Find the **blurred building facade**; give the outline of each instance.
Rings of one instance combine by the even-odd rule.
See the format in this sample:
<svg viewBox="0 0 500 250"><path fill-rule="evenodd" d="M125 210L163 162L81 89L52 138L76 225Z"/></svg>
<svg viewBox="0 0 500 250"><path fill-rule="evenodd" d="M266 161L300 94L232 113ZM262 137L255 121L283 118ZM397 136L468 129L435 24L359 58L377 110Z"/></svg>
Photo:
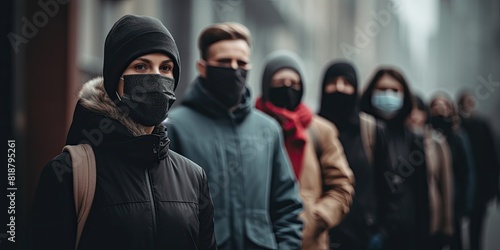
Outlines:
<svg viewBox="0 0 500 250"><path fill-rule="evenodd" d="M394 66L403 70L413 88L427 99L435 90L444 90L453 97L465 86L476 92L480 110L489 115L500 107L499 95L494 91L499 88L500 70L500 26L498 1L485 1L475 2L444 0L403 1L399 0L352 1L344 0L333 1L327 0L304 1L298 0L219 0L205 1L195 0L173 1L150 0L142 1L124 0L120 1L100 0L78 1L78 44L77 55L80 72L87 77L101 73L104 38L114 22L124 14L131 13L154 16L162 20L171 31L180 47L183 65L182 84L178 92L181 98L184 90L196 75L195 62L199 57L196 42L200 31L211 23L233 21L242 23L250 29L253 37L252 52L252 67L249 82L255 98L259 93L261 73L265 56L275 49L290 49L302 56L305 62L307 78L306 103L315 110L318 104L319 86L325 66L331 60L351 60L358 68L362 85L366 84L379 65ZM483 79L490 80L491 86L476 91L477 87L483 85ZM500 125L500 118L496 117L494 123Z"/></svg>

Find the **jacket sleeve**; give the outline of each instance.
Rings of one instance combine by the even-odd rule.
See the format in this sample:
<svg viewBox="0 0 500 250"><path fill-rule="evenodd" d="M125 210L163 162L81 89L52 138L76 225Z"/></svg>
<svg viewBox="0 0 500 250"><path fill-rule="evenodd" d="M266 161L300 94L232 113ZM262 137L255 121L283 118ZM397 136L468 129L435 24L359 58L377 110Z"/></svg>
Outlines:
<svg viewBox="0 0 500 250"><path fill-rule="evenodd" d="M443 232L447 235L452 236L453 232L453 176L450 150L446 140L444 139L439 139L436 144L438 151L439 158L440 174L440 179L439 188L443 197L443 208L444 213L443 224Z"/></svg>
<svg viewBox="0 0 500 250"><path fill-rule="evenodd" d="M217 246L215 238L214 225L214 208L210 193L209 188L207 177L204 171L202 169L202 175L200 191L199 204L199 226L200 224L199 233L199 242L200 246L199 249L216 250Z"/></svg>
<svg viewBox="0 0 500 250"><path fill-rule="evenodd" d="M29 233L29 241L31 249L52 249L56 250L61 249L74 249L76 242L76 214L74 201L71 159L70 154L65 152L55 158L45 166L40 176L33 207L31 213L31 219Z"/></svg>
<svg viewBox="0 0 500 250"><path fill-rule="evenodd" d="M288 159L285 153L282 138L278 129L276 129L273 152L273 166L271 180L270 205L270 214L273 226L273 229L278 246L278 249L300 249L301 245L303 222L298 218L303 209L302 201L299 196L298 185L293 173Z"/></svg>
<svg viewBox="0 0 500 250"><path fill-rule="evenodd" d="M315 131L318 136L319 142L321 149L320 164L322 173L323 185L323 192L322 196L314 208L313 214L323 219L329 229L331 228L340 223L340 222L349 211L354 193L354 176L349 166L344 153L343 148L339 140L333 124L325 123L318 123Z"/></svg>

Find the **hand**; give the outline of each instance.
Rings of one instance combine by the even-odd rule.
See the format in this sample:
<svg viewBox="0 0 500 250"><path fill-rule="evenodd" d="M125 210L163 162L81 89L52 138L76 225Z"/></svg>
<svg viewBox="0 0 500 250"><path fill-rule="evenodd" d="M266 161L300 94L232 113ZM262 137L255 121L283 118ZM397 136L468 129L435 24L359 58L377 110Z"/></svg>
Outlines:
<svg viewBox="0 0 500 250"><path fill-rule="evenodd" d="M374 234L370 239L368 243L368 250L382 250L383 248L383 242L384 240L382 235L380 234Z"/></svg>
<svg viewBox="0 0 500 250"><path fill-rule="evenodd" d="M322 233L328 229L328 226L324 219L318 214L316 212L313 216L313 218L315 221L316 226L315 235L318 236Z"/></svg>

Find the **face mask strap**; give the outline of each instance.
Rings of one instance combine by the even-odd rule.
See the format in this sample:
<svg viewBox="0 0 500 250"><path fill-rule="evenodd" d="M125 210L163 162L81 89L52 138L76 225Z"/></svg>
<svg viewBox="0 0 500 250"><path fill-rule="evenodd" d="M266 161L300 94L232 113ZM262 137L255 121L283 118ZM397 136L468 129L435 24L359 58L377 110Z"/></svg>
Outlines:
<svg viewBox="0 0 500 250"><path fill-rule="evenodd" d="M119 93L117 92L115 92L117 97L119 101L122 101L120 95L119 97Z"/></svg>
<svg viewBox="0 0 500 250"><path fill-rule="evenodd" d="M122 101L120 96L118 92L116 90L115 93L119 101ZM124 81L124 79L122 75L119 79L123 81Z"/></svg>

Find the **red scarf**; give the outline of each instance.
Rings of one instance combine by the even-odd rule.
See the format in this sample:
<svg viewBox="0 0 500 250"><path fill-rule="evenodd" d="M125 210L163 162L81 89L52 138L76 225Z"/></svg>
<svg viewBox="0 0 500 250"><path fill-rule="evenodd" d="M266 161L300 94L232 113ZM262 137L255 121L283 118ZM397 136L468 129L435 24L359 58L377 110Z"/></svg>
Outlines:
<svg viewBox="0 0 500 250"><path fill-rule="evenodd" d="M296 178L299 179L301 173L304 156L306 139L306 129L311 123L313 114L305 105L301 104L293 111L283 108L276 107L270 101L263 102L260 96L256 102L256 108L275 118L281 126L284 134L285 142L285 146L292 164Z"/></svg>

